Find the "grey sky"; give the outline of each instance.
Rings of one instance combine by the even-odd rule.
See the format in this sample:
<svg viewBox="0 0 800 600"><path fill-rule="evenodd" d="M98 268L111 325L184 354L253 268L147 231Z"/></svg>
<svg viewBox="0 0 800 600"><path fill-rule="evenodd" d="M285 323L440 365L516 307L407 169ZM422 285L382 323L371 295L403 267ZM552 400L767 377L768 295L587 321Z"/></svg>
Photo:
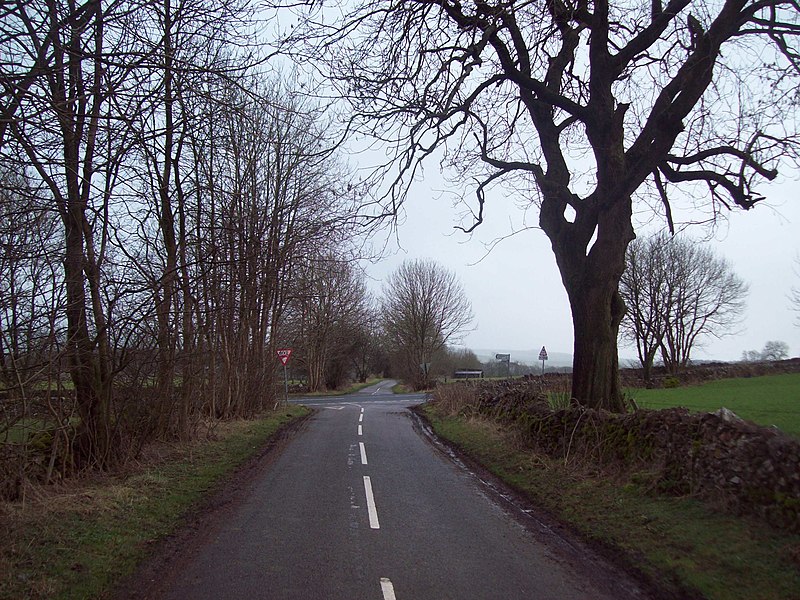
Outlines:
<svg viewBox="0 0 800 600"><path fill-rule="evenodd" d="M405 206L405 219L399 227L399 240L402 248L378 263L367 267L373 289L379 290L382 280L406 258L431 257L458 274L473 305L476 329L464 338L464 345L471 348L530 350L546 345L549 351L571 353L573 341L571 319L568 302L547 237L538 229L528 230L502 242L486 256L485 244L523 225L523 217L531 225L536 225L539 213L534 209L525 216L512 200L493 196L487 204L486 221L471 238L452 229L460 213L440 191L443 187L440 177L428 168L425 180L416 184ZM800 274L795 273L795 259L800 253L800 182L784 179L782 183L766 190L767 200L748 212L734 211L717 230L709 245L733 264L735 272L750 285L747 309L740 333L717 340L711 339L693 354L693 358L728 360L738 360L744 350L761 350L768 340L781 340L789 344L791 356L800 356L800 328L793 325L798 314L791 311L788 296L792 285L800 287ZM620 347L621 356L635 358L635 348ZM687 231L694 239L707 235L700 227Z"/></svg>

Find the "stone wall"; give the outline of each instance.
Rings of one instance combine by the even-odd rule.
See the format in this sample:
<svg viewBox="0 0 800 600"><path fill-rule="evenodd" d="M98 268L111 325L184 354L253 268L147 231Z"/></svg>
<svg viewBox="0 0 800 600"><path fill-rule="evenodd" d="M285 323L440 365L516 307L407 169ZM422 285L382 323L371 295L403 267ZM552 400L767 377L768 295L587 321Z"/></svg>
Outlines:
<svg viewBox="0 0 800 600"><path fill-rule="evenodd" d="M709 381L728 378L742 378L800 372L800 357L786 360L761 362L709 363L693 365L675 375L667 373L663 367L653 367L650 386L657 388L665 387L665 381L676 381L680 385L693 385ZM620 369L620 376L624 387L643 387L642 369Z"/></svg>
<svg viewBox="0 0 800 600"><path fill-rule="evenodd" d="M711 414L691 413L685 409L643 410L625 414L616 414L576 407L552 411L541 389L541 382L474 382L458 384L468 387L472 402L464 404L462 412L480 414L516 428L533 449L558 459L581 458L608 467L623 468L660 493L695 496L711 500L731 511L759 516L774 526L800 531L800 442L773 428L762 427L743 421L725 409Z"/></svg>

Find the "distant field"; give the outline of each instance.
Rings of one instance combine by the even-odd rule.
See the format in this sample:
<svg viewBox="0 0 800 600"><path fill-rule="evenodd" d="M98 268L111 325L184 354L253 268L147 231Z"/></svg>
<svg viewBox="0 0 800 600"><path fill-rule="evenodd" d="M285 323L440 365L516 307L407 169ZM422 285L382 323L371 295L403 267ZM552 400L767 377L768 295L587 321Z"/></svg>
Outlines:
<svg viewBox="0 0 800 600"><path fill-rule="evenodd" d="M722 407L726 407L741 417L765 426L774 425L793 436L800 437L800 373L756 377L718 380L701 385L666 389L631 389L627 392L632 396L640 407L656 409L679 406L700 412L712 412Z"/></svg>

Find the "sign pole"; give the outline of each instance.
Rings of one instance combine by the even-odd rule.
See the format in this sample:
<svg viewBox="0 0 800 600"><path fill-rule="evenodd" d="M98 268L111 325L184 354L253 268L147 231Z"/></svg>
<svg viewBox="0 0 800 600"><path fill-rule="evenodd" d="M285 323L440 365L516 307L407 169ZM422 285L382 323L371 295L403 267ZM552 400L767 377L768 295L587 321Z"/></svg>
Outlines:
<svg viewBox="0 0 800 600"><path fill-rule="evenodd" d="M284 376L285 390L285 403L288 404L288 386L287 367L285 362L283 365Z"/></svg>
<svg viewBox="0 0 800 600"><path fill-rule="evenodd" d="M276 349L276 353L283 366L284 378L285 402L288 405L288 383L287 364L291 356L292 352L292 348L284 348L280 349Z"/></svg>
<svg viewBox="0 0 800 600"><path fill-rule="evenodd" d="M499 353L495 355L495 359L501 362L506 362L507 368L507 377L511 378L510 377L510 354L503 354Z"/></svg>
<svg viewBox="0 0 800 600"><path fill-rule="evenodd" d="M544 376L545 370L545 361L549 359L548 358L547 352L545 347L543 346L539 354L539 358L542 362L542 377Z"/></svg>

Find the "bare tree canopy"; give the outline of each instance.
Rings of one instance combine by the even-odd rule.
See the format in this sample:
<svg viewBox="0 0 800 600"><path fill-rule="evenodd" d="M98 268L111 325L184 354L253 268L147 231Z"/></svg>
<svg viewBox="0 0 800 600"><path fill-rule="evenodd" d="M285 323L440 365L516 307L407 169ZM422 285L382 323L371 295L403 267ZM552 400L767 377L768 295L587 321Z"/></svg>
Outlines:
<svg viewBox="0 0 800 600"><path fill-rule="evenodd" d="M620 293L628 308L622 323L622 333L635 343L644 371L644 379L648 382L655 355L659 350L668 371L674 373L686 367L690 360L691 351L707 336L719 337L729 333L738 322L745 307L747 285L734 273L730 264L707 248L689 239L661 234L646 238L640 238L631 243L627 252L627 266L620 283Z"/></svg>
<svg viewBox="0 0 800 600"><path fill-rule="evenodd" d="M96 0L34 0L4 4L0 27L0 391L11 399L0 416L0 433L21 424L15 436L23 440L33 426L45 431L51 447L37 449L24 442L15 450L21 458L18 473L48 481L87 468L109 469L154 437L190 437L203 419L248 416L275 405L275 349L289 298L292 271L303 259L328 247L356 244L351 178L333 152L333 133L322 108L283 79L263 74L264 59L254 42L264 17L250 0L216 3L205 0L135 0L103 3ZM24 476L12 488L25 490Z"/></svg>
<svg viewBox="0 0 800 600"><path fill-rule="evenodd" d="M402 373L419 390L429 383L430 365L435 355L449 343L454 343L467 331L473 319L471 306L455 274L433 261L419 259L404 262L389 278L383 289L382 317L387 343L399 360Z"/></svg>
<svg viewBox="0 0 800 600"><path fill-rule="evenodd" d="M789 347L787 343L779 340L773 340L765 343L763 351L751 350L744 351L742 355L742 361L747 362L776 361L787 359L789 355Z"/></svg>
<svg viewBox="0 0 800 600"><path fill-rule="evenodd" d="M573 396L587 404L621 410L616 339L624 307L617 291L627 246L634 237L632 218L635 201L661 212L672 227L677 200L697 199L687 219L715 218L723 207L751 208L762 198L757 185L776 178L778 166L798 163L797 108L798 98L800 7L792 0L647 1L565 0L550 1L364 0L332 9L314 6L291 38L304 58L323 57L318 64L325 77L352 106L351 128L385 141L395 152L395 162L378 175L392 174L393 184L385 197L384 212L395 213L422 160L435 152L460 181L476 181L473 222L464 224L467 231L482 222L489 188L502 183L540 207L540 225L550 240L571 305L575 335Z"/></svg>
<svg viewBox="0 0 800 600"><path fill-rule="evenodd" d="M792 310L798 313L798 315L795 320L795 326L800 327L800 286L792 286L789 297L790 305ZM800 257L795 259L796 271L795 270L797 277L800 277Z"/></svg>
<svg viewBox="0 0 800 600"><path fill-rule="evenodd" d="M664 234L647 238L637 238L628 246L626 258L626 268L620 282L620 293L627 307L626 315L621 324L621 335L635 343L639 359L643 369L643 380L649 382L655 357L659 350L665 334L666 321L664 317L668 309L669 297L667 281L670 273L670 268L665 251L668 240Z"/></svg>
<svg viewBox="0 0 800 600"><path fill-rule="evenodd" d="M789 355L789 347L787 343L779 340L767 341L761 354L763 360L772 361L785 360Z"/></svg>
<svg viewBox="0 0 800 600"><path fill-rule="evenodd" d="M309 392L318 392L327 388L335 389L344 383L351 366L351 355L358 353L352 348L356 340L368 345L363 332L374 318L371 305L372 301L367 291L363 273L355 267L351 258L342 252L336 253L329 249L322 255L313 255L295 265L288 318L289 336L295 340L291 343L296 350L296 361L304 366L308 379ZM365 381L368 375L364 371L367 367L363 366L357 375ZM359 354L363 357L366 349L361 348Z"/></svg>

